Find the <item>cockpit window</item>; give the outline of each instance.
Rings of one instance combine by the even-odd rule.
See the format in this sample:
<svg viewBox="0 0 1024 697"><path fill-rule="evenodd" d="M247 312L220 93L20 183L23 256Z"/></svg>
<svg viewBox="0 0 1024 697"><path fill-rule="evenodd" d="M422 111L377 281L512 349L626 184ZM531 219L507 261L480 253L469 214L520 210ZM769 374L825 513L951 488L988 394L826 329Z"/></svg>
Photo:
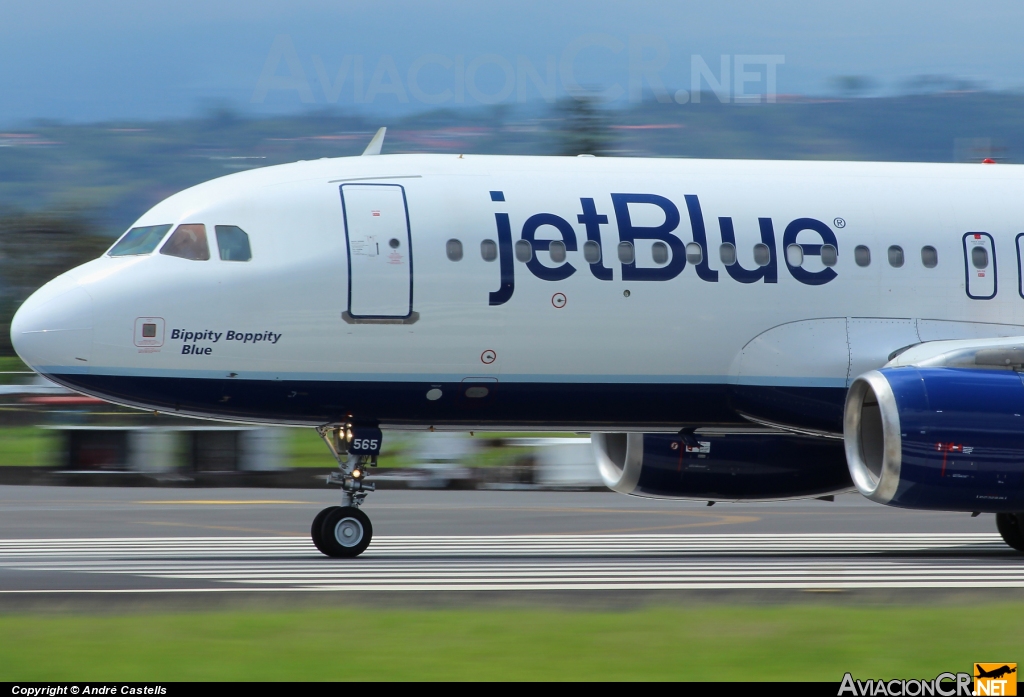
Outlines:
<svg viewBox="0 0 1024 697"><path fill-rule="evenodd" d="M226 261L251 261L251 252L248 235L240 227L227 225L216 225L215 230L219 249L220 259Z"/></svg>
<svg viewBox="0 0 1024 697"><path fill-rule="evenodd" d="M150 254L155 249L171 227L171 224L131 228L110 250L107 255L114 257L118 256L141 255Z"/></svg>
<svg viewBox="0 0 1024 697"><path fill-rule="evenodd" d="M194 260L210 260L210 255L205 226L201 224L184 224L178 226L160 250L160 254Z"/></svg>

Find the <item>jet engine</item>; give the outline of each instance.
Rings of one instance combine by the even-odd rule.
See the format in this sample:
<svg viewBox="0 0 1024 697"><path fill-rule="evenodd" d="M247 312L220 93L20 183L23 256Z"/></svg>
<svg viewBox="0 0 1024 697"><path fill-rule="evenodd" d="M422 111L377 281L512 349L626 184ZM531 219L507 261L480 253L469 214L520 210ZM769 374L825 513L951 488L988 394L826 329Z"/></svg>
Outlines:
<svg viewBox="0 0 1024 697"><path fill-rule="evenodd" d="M821 496L851 489L852 484L846 462L842 441L793 435L776 432L759 433L690 434L593 433L592 441L600 473L606 485L617 492L651 497L724 501L778 500Z"/></svg>
<svg viewBox="0 0 1024 697"><path fill-rule="evenodd" d="M916 365L888 367L862 375L853 382L848 394L844 418L845 448L852 478L859 491L872 501L906 508L990 512L1024 511L1024 383L1014 367L1024 359L1024 352L993 349L972 352L971 367Z"/></svg>

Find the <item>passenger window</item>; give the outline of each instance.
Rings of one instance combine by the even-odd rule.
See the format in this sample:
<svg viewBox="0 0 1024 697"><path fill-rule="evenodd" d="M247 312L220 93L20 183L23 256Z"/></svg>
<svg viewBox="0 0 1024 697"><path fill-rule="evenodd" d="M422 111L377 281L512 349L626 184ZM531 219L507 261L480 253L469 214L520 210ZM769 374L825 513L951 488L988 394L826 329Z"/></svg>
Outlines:
<svg viewBox="0 0 1024 697"><path fill-rule="evenodd" d="M622 241L617 247L617 255L620 262L624 264L630 264L634 262L635 256L633 244L627 241Z"/></svg>
<svg viewBox="0 0 1024 697"><path fill-rule="evenodd" d="M856 264L861 267L866 267L870 265L871 259L870 249L866 246L860 245L855 248L854 252L854 256Z"/></svg>
<svg viewBox="0 0 1024 697"><path fill-rule="evenodd" d="M497 259L498 253L498 248L496 242L490 239L486 239L481 242L481 255L484 261L491 262Z"/></svg>
<svg viewBox="0 0 1024 697"><path fill-rule="evenodd" d="M837 261L837 247L827 244L822 246L820 253L822 263L827 267L832 267L836 265Z"/></svg>
<svg viewBox="0 0 1024 697"><path fill-rule="evenodd" d="M725 243L720 246L720 259L724 266L733 266L736 262L736 250L734 245L729 243Z"/></svg>
<svg viewBox="0 0 1024 697"><path fill-rule="evenodd" d="M210 259L210 255L205 226L201 224L184 224L178 226L160 250L160 254L192 260L200 260L205 261Z"/></svg>
<svg viewBox="0 0 1024 697"><path fill-rule="evenodd" d="M937 250L931 246L924 246L921 251L922 263L926 268L936 268L938 261Z"/></svg>
<svg viewBox="0 0 1024 697"><path fill-rule="evenodd" d="M215 230L221 261L251 261L251 252L248 235L237 226L231 226L217 225Z"/></svg>
<svg viewBox="0 0 1024 697"><path fill-rule="evenodd" d="M108 255L113 257L118 256L140 255L151 254L171 228L171 224L161 225L132 228L113 246Z"/></svg>
<svg viewBox="0 0 1024 697"><path fill-rule="evenodd" d="M549 245L549 252L552 262L557 263L565 262L566 256L566 246L564 241L551 241Z"/></svg>
<svg viewBox="0 0 1024 697"><path fill-rule="evenodd" d="M668 262L669 256L669 248L664 242L658 241L652 245L652 258L655 264L662 265Z"/></svg>
<svg viewBox="0 0 1024 697"><path fill-rule="evenodd" d="M786 249L786 256L788 264L793 267L800 267L803 263L804 256L802 247L798 244L790 244Z"/></svg>
<svg viewBox="0 0 1024 697"><path fill-rule="evenodd" d="M463 257L463 246L460 240L454 239L449 239L446 243L446 254L448 259L455 262L460 261Z"/></svg>
<svg viewBox="0 0 1024 697"><path fill-rule="evenodd" d="M754 246L754 259L756 264L760 267L768 266L771 262L771 250L765 243L759 243Z"/></svg>
<svg viewBox="0 0 1024 697"><path fill-rule="evenodd" d="M989 264L989 255L987 250L982 247L974 247L971 251L971 258L973 266L977 269L982 270L987 268Z"/></svg>
<svg viewBox="0 0 1024 697"><path fill-rule="evenodd" d="M703 259L703 251L701 245L695 242L690 242L685 247L686 261L691 264L696 265L700 264Z"/></svg>
<svg viewBox="0 0 1024 697"><path fill-rule="evenodd" d="M515 245L515 256L518 261L525 263L528 263L533 259L532 246L528 240L518 240Z"/></svg>
<svg viewBox="0 0 1024 697"><path fill-rule="evenodd" d="M588 240L583 247L584 258L587 263L592 264L600 263L601 259L601 245L597 242L593 240Z"/></svg>
<svg viewBox="0 0 1024 697"><path fill-rule="evenodd" d="M904 253L901 247L895 245L888 247L888 260L891 266L895 268L901 268L904 264Z"/></svg>

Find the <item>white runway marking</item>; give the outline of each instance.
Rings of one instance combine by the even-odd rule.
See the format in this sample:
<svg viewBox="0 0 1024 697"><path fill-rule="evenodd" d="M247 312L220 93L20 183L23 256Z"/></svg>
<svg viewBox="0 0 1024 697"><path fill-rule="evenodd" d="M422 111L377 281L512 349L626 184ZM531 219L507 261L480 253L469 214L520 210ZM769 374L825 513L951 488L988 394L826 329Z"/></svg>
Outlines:
<svg viewBox="0 0 1024 697"><path fill-rule="evenodd" d="M552 535L542 536L378 537L360 559L334 560L321 556L306 538L204 537L0 540L0 593L74 592L145 592L398 590L402 591L744 589L794 589L1024 587L1024 556L1015 556L996 534L790 534L708 535ZM11 587L21 576L19 571L47 581L34 587Z"/></svg>

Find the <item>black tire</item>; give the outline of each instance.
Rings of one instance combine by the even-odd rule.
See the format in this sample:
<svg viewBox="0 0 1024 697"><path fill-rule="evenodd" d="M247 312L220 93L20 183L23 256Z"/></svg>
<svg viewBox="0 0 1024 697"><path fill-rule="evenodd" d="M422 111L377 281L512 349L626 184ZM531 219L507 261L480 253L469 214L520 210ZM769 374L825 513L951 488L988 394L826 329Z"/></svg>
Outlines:
<svg viewBox="0 0 1024 697"><path fill-rule="evenodd" d="M372 538L372 526L368 517L360 509L353 507L337 507L330 510L323 520L321 530L321 551L330 557L343 558L350 558L358 556L368 547Z"/></svg>
<svg viewBox="0 0 1024 697"><path fill-rule="evenodd" d="M327 554L322 544L322 537L323 521L330 512L341 507L337 506L331 506L320 511L313 520L311 527L311 537L314 544L320 552Z"/></svg>
<svg viewBox="0 0 1024 697"><path fill-rule="evenodd" d="M997 528L1006 543L1013 548L1024 553L1024 513L1018 512L1016 513L997 513L996 518Z"/></svg>

